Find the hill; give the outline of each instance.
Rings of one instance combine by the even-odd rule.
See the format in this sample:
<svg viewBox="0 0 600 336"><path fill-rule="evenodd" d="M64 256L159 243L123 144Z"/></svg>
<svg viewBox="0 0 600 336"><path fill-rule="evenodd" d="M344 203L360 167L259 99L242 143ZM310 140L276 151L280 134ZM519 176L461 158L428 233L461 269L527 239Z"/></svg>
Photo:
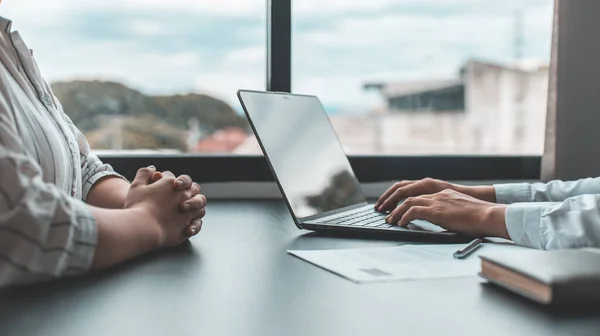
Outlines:
<svg viewBox="0 0 600 336"><path fill-rule="evenodd" d="M67 82L56 82L51 84L52 90L63 106L65 112L88 138L93 148L115 148L113 134L119 134L118 139L122 143L115 145L118 149L141 148L173 148L185 150L188 131L191 123L198 124L200 133L205 136L225 128L236 127L248 132L250 128L245 118L237 113L233 108L223 101L207 95L190 93L185 95L161 96L150 96L117 82L75 80Z"/></svg>

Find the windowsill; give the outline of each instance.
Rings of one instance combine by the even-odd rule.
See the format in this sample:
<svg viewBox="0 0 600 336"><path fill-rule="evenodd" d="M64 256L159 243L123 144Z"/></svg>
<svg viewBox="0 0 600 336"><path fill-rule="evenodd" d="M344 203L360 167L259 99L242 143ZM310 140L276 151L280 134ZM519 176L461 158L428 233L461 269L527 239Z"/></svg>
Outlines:
<svg viewBox="0 0 600 336"><path fill-rule="evenodd" d="M275 182L225 182L221 183L206 183L202 184L202 192L210 199L222 200L233 199L281 199L281 192ZM375 200L394 182L378 182L376 183L366 183L362 184L363 189L368 199ZM454 181L466 185L487 185L499 183L523 182L525 181L478 181L474 182L466 181Z"/></svg>

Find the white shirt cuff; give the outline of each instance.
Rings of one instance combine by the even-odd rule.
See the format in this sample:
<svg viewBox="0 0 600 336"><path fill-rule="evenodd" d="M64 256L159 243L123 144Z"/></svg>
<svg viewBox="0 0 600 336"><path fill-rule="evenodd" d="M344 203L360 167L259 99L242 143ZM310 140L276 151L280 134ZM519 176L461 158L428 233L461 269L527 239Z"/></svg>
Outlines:
<svg viewBox="0 0 600 336"><path fill-rule="evenodd" d="M496 202L502 204L509 204L523 202L531 202L531 185L528 183L511 183L509 184L498 184L494 185L496 197Z"/></svg>
<svg viewBox="0 0 600 336"><path fill-rule="evenodd" d="M540 224L542 211L547 205L547 203L515 203L508 206L505 213L505 220L507 229L510 237L517 245L540 249L545 249L545 242L543 242Z"/></svg>

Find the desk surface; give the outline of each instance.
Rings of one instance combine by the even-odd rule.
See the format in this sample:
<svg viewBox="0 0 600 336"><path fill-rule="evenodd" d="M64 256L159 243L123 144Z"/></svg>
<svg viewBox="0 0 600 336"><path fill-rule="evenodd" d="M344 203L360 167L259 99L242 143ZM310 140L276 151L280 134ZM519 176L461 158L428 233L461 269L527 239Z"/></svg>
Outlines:
<svg viewBox="0 0 600 336"><path fill-rule="evenodd" d="M357 285L286 254L286 249L316 249L391 246L399 242L322 237L296 228L282 202L273 201L265 202L211 202L203 232L189 243L172 250L150 255L102 273L23 288L13 288L0 292L0 335L58 335L62 336L101 335L415 335L596 335L600 332L600 309L580 309L555 312L486 284L477 277L448 280L436 280Z"/></svg>

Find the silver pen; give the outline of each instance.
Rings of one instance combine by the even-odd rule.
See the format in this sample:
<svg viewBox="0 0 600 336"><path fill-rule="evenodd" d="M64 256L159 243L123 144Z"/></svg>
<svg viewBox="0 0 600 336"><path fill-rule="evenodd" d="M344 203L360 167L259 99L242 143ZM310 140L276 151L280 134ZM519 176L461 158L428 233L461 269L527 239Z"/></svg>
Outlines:
<svg viewBox="0 0 600 336"><path fill-rule="evenodd" d="M455 259L464 259L483 244L483 239L479 238L476 238L467 245L460 249L456 251L453 255Z"/></svg>

